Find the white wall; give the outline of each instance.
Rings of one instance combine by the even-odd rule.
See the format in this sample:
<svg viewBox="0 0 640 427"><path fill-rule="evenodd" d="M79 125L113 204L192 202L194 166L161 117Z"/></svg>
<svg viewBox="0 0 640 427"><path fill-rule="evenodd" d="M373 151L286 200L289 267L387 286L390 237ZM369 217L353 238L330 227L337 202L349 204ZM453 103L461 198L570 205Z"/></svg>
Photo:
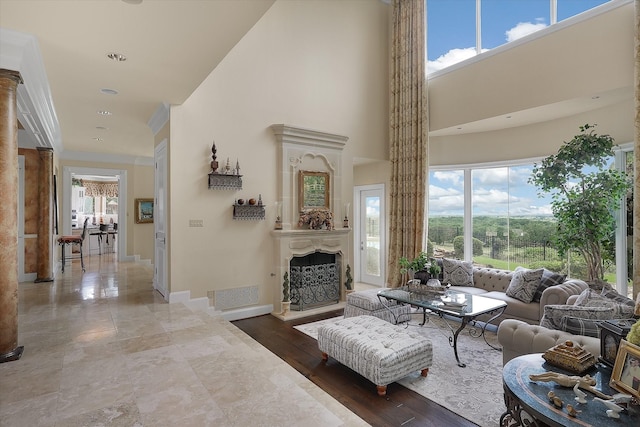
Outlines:
<svg viewBox="0 0 640 427"><path fill-rule="evenodd" d="M170 144L169 148L171 208L170 230L171 254L170 292L191 290L191 298L206 297L208 291L254 285L259 285L261 305L271 303L280 278L273 277L272 238L270 234L275 219L274 206L277 191L276 140L269 127L278 122L348 136L343 159L343 186L337 189L344 200L352 198L352 157L387 158L388 5L378 1L306 1L277 1L183 105L172 107ZM233 165L239 159L244 188L239 191L207 190L211 144L215 139L219 162L223 165L228 157ZM260 193L266 206L267 221L233 221L232 204L236 198L257 198ZM189 219L202 219L203 228L189 227Z"/></svg>

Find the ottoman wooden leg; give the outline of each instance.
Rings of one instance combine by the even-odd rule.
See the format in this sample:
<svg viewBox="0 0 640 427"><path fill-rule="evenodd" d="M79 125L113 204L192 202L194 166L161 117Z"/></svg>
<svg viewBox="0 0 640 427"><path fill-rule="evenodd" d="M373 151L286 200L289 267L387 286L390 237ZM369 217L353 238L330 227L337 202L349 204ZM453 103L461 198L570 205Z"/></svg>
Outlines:
<svg viewBox="0 0 640 427"><path fill-rule="evenodd" d="M430 368L425 368L427 369L422 369L421 371L421 375L422 377L426 377L428 373L429 369Z"/></svg>
<svg viewBox="0 0 640 427"><path fill-rule="evenodd" d="M379 396L384 396L386 395L387 385L377 385L377 392Z"/></svg>
<svg viewBox="0 0 640 427"><path fill-rule="evenodd" d="M328 362L328 354L324 352L322 352L322 360L326 362L327 360Z"/></svg>

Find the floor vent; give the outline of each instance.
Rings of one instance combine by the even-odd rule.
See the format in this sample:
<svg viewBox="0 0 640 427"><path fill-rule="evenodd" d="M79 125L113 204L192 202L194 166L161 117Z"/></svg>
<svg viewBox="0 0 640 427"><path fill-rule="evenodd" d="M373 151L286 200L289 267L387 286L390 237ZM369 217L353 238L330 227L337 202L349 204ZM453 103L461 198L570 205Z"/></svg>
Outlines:
<svg viewBox="0 0 640 427"><path fill-rule="evenodd" d="M248 306L257 304L259 297L258 286L249 286L247 287L236 288L230 289L216 290L214 298L214 306L216 310L225 310L235 308Z"/></svg>

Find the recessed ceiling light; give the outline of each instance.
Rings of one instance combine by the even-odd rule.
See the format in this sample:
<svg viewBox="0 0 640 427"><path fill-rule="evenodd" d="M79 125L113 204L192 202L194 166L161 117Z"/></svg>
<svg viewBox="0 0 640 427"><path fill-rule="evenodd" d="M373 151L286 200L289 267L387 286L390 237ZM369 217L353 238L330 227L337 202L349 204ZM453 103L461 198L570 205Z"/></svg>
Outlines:
<svg viewBox="0 0 640 427"><path fill-rule="evenodd" d="M457 127L458 130L464 129L461 127Z"/></svg>
<svg viewBox="0 0 640 427"><path fill-rule="evenodd" d="M122 54L114 52L110 52L112 53L108 53L107 56L108 58L118 62L123 62L127 60L126 56Z"/></svg>
<svg viewBox="0 0 640 427"><path fill-rule="evenodd" d="M104 131L108 130L108 128L103 126L96 126L96 129L101 130L106 130Z"/></svg>
<svg viewBox="0 0 640 427"><path fill-rule="evenodd" d="M103 89L100 89L100 92L104 94L111 95L117 95L118 93L118 91L114 89L105 88L101 88Z"/></svg>
<svg viewBox="0 0 640 427"><path fill-rule="evenodd" d="M103 139L99 137L94 137L93 140L95 140L97 142L103 142Z"/></svg>
<svg viewBox="0 0 640 427"><path fill-rule="evenodd" d="M600 96L595 95L597 96L592 96L592 99L595 100L600 98Z"/></svg>
<svg viewBox="0 0 640 427"><path fill-rule="evenodd" d="M508 119L511 119L513 117L510 115L505 117Z"/></svg>
<svg viewBox="0 0 640 427"><path fill-rule="evenodd" d="M97 114L107 116L109 116L113 114L109 111L105 110L99 110L98 109Z"/></svg>
<svg viewBox="0 0 640 427"><path fill-rule="evenodd" d="M136 5L141 4L143 0L121 0L124 2L129 4Z"/></svg>

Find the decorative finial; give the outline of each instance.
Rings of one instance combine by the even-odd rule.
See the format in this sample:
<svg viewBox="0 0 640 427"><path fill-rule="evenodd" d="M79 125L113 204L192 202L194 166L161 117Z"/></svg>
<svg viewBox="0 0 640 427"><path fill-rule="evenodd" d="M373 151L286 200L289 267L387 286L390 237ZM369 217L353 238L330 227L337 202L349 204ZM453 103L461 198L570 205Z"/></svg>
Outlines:
<svg viewBox="0 0 640 427"><path fill-rule="evenodd" d="M240 170L239 161L237 158L236 167L236 175L240 175Z"/></svg>
<svg viewBox="0 0 640 427"><path fill-rule="evenodd" d="M217 173L218 165L216 153L217 151L215 144L215 140L212 145L211 152L212 150L212 159L211 163L212 173Z"/></svg>

